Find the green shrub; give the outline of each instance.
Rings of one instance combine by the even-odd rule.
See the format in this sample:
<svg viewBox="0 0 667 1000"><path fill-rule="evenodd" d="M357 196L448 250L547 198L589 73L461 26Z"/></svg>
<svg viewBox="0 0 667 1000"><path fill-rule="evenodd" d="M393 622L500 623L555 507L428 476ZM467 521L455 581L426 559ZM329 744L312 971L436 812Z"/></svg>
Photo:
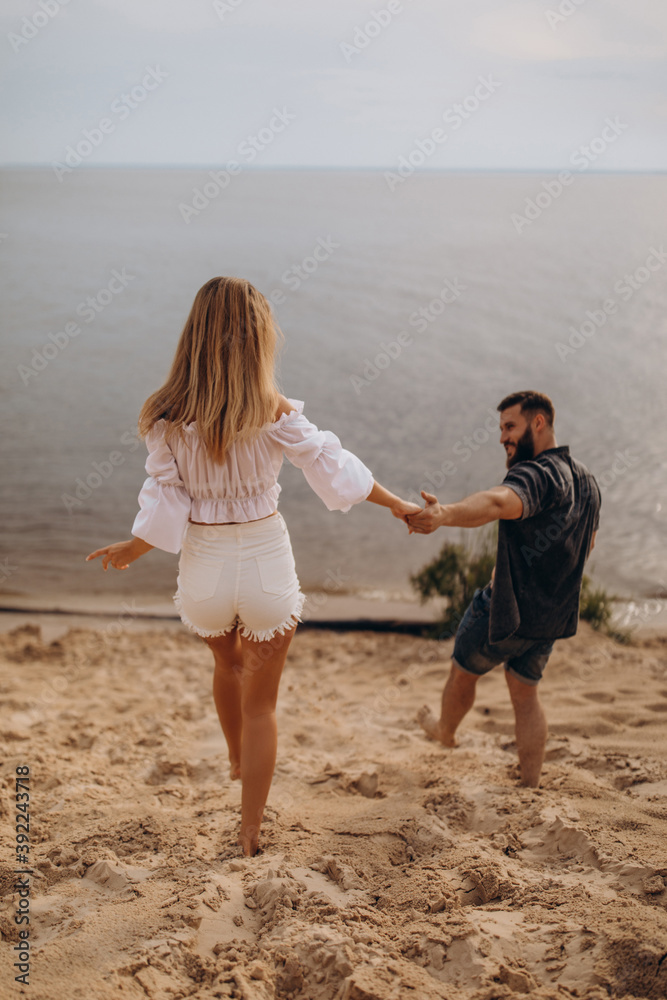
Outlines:
<svg viewBox="0 0 667 1000"><path fill-rule="evenodd" d="M433 596L440 595L447 599L440 619L434 632L435 636L444 631L450 631L453 635L476 589L489 584L495 562L497 543L497 525L491 530L485 531L476 547L446 542L437 557L410 578L411 585L420 595L422 603Z"/></svg>
<svg viewBox="0 0 667 1000"><path fill-rule="evenodd" d="M589 577L584 575L582 579L582 584L580 594L579 610L580 618L589 622L594 629L604 631L609 624L611 620L613 610L612 605L612 599L603 588L594 588Z"/></svg>
<svg viewBox="0 0 667 1000"><path fill-rule="evenodd" d="M632 636L632 629L619 629L611 625L614 597L601 587L594 587L589 577L584 575L582 579L579 608L580 618L590 623L593 628L602 632L619 643L626 644L630 643Z"/></svg>

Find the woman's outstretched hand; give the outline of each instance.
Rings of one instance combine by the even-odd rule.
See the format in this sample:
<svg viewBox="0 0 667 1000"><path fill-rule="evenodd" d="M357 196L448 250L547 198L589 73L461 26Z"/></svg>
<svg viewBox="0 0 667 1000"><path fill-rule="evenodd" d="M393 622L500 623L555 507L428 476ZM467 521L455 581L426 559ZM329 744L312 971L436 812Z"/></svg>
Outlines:
<svg viewBox="0 0 667 1000"><path fill-rule="evenodd" d="M103 570L107 570L109 564L120 570L129 568L129 564L154 547L141 539L135 537L130 540L115 543L97 550L86 557L87 562L101 555L103 562Z"/></svg>
<svg viewBox="0 0 667 1000"><path fill-rule="evenodd" d="M422 509L418 504L412 503L404 500L400 497L390 492L378 482L374 480L372 488L369 494L366 498L367 501L389 508L394 516L404 521L408 526L412 534L412 529L408 521L409 516L419 513Z"/></svg>
<svg viewBox="0 0 667 1000"><path fill-rule="evenodd" d="M409 524L408 517L413 514L420 512L423 509L418 505L411 502L398 499L399 500L390 507L391 511L394 516L404 521L409 526L409 533L412 533L412 529Z"/></svg>

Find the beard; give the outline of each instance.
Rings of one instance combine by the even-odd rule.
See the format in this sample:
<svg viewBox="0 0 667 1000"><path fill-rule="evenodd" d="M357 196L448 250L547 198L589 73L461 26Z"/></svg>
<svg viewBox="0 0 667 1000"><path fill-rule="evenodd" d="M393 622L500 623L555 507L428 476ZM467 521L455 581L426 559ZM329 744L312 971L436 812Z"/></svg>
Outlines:
<svg viewBox="0 0 667 1000"><path fill-rule="evenodd" d="M506 465L508 469L520 462L530 460L535 457L535 446L532 427L528 426L523 434L518 440L514 451L512 455L508 455Z"/></svg>

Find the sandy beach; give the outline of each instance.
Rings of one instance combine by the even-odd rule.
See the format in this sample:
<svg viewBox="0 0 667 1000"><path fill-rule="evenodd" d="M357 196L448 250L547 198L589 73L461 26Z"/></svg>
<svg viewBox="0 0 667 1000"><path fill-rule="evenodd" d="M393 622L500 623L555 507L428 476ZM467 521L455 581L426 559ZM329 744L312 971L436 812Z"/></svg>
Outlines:
<svg viewBox="0 0 667 1000"><path fill-rule="evenodd" d="M481 681L476 706L461 726L459 749L446 750L428 741L414 719L424 701L436 708L453 644L408 635L300 630L293 643L279 698L279 758L262 835L262 851L254 860L241 859L235 846L241 786L228 780L224 743L211 696L212 656L202 643L181 628L73 627L53 640L32 622L0 634L3 863L1 871L2 994L39 1000L129 998L219 998L317 1000L491 1000L503 997L666 997L667 993L667 735L667 635L647 634L624 648L581 623L577 637L557 643L540 689L551 729L540 789L519 787L510 702L500 669ZM30 767L30 985L13 982L19 896L15 891L13 798L16 767Z"/></svg>

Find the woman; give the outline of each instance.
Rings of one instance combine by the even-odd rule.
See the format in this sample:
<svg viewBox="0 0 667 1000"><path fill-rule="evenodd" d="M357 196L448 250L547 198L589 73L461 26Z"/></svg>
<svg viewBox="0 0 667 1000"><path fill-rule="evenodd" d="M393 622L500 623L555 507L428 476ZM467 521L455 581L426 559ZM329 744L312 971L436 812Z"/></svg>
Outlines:
<svg viewBox="0 0 667 1000"><path fill-rule="evenodd" d="M363 499L389 508L394 516L403 519L421 508L398 498L375 481L369 469L329 431L321 431L303 415L303 402L281 396L275 383L274 364L278 334L269 303L247 280L220 276L207 282L197 293L165 384L144 403L138 425L149 451L146 480L139 495L140 510L132 527L132 539L97 549L86 560L102 557L103 567L124 568L154 547L181 554L175 601L183 623L210 645L215 661L213 695L229 753L232 779L242 780L242 810L239 843L247 857L257 853L260 825L274 770L277 744L275 710L279 681L305 598L300 590L287 527L276 506L281 488L277 480L284 456L303 471L306 480L330 510L346 510Z"/></svg>

